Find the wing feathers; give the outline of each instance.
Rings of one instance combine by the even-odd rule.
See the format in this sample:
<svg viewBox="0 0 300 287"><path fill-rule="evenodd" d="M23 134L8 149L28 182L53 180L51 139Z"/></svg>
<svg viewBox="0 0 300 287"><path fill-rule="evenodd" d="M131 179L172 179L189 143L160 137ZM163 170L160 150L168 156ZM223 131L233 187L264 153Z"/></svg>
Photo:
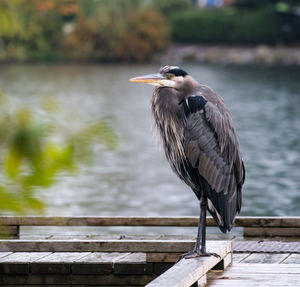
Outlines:
<svg viewBox="0 0 300 287"><path fill-rule="evenodd" d="M184 149L188 159L193 168L197 170L200 180L209 200L209 210L217 222L222 231L230 230L233 224L236 213L240 211L241 205L241 188L244 181L244 169L238 140L230 115L223 102L217 95L210 91L206 98L207 102L201 111L197 111L188 115L186 119L186 127L184 137Z"/></svg>

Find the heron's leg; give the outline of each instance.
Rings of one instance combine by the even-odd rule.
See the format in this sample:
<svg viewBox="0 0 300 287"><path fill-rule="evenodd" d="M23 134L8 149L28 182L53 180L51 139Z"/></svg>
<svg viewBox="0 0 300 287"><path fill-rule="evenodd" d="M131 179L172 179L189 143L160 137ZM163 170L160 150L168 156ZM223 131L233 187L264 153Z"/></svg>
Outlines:
<svg viewBox="0 0 300 287"><path fill-rule="evenodd" d="M196 243L194 249L197 253L206 253L206 218L207 204L207 200L206 196L202 196L201 200L200 201L200 216L198 224L198 228L197 237Z"/></svg>
<svg viewBox="0 0 300 287"><path fill-rule="evenodd" d="M206 250L206 218L207 204L207 200L206 196L203 196L200 201L200 218L198 224L198 229L196 242L195 246L193 250L187 253L181 255L178 260L179 261L184 258L189 259L189 258L193 258L201 256L210 256L221 257L217 254L213 253L207 253Z"/></svg>

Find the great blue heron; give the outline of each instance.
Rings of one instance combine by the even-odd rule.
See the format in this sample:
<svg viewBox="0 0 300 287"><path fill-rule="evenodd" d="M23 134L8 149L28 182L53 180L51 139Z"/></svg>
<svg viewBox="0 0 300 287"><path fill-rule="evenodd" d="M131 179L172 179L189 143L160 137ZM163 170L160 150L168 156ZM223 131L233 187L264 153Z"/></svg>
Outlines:
<svg viewBox="0 0 300 287"><path fill-rule="evenodd" d="M240 212L242 201L242 187L245 177L245 170L240 149L239 141L230 115L221 97L216 94L211 88L196 81L186 72L178 67L172 66L165 66L160 69L159 73L136 77L129 80L133 82L153 84L155 87L152 98L152 113L155 120L155 125L160 135L166 157L174 172L193 190L200 202L200 217L197 238L194 250L182 255L182 258L194 258L192 257L215 255L206 251L206 214L207 208L222 232L230 231L233 225L236 214Z"/></svg>

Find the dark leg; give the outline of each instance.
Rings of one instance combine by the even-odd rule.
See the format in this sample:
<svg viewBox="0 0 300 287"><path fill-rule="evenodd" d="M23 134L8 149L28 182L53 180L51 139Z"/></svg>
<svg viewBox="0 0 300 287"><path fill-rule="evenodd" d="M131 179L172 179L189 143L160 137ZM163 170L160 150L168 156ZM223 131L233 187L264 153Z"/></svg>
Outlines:
<svg viewBox="0 0 300 287"><path fill-rule="evenodd" d="M206 196L201 197L200 206L200 217L198 225L198 230L196 242L195 246L193 250L187 253L181 255L178 261L179 261L184 258L188 259L191 258L202 256L211 256L211 255L219 257L219 255L206 252L206 218L207 204L207 200Z"/></svg>
<svg viewBox="0 0 300 287"><path fill-rule="evenodd" d="M196 242L194 249L197 253L205 253L206 251L206 218L207 202L207 198L203 196L200 202L200 217L198 225L197 239Z"/></svg>

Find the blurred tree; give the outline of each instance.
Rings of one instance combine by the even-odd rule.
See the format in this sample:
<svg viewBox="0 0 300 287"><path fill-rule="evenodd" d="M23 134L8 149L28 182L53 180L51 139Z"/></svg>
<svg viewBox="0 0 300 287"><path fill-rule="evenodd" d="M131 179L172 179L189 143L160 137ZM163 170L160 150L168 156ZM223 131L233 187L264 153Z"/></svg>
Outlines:
<svg viewBox="0 0 300 287"><path fill-rule="evenodd" d="M119 1L113 0L102 0L99 8L93 17L87 18L81 15L75 21L72 31L65 36L63 43L63 49L69 57L84 59L95 59L105 61L143 61L151 59L156 53L166 48L169 41L169 27L164 17L158 12L143 5L143 2L138 0Z"/></svg>
<svg viewBox="0 0 300 287"><path fill-rule="evenodd" d="M29 211L42 211L44 206L37 193L40 189L49 187L57 181L58 177L61 173L72 172L76 171L78 165L89 160L92 153L92 148L96 142L100 142L108 148L114 148L116 144L116 138L107 122L103 120L87 125L79 130L67 133L66 130L59 134L59 128L53 123L47 122L35 117L30 110L21 107L14 112L10 113L2 111L0 118L0 168L1 172L0 179L0 212L8 211L12 212L25 213Z"/></svg>
<svg viewBox="0 0 300 287"><path fill-rule="evenodd" d="M285 43L294 42L300 42L300 16L299 12L300 6L300 0L266 0L262 1L258 0L235 0L234 4L237 8L245 10L267 10L271 20L277 17L278 26L277 39L281 42Z"/></svg>
<svg viewBox="0 0 300 287"><path fill-rule="evenodd" d="M257 9L264 6L269 5L276 5L280 3L281 5L296 6L300 4L300 0L262 0L264 1L258 0L237 0L232 4L235 6L244 8Z"/></svg>
<svg viewBox="0 0 300 287"><path fill-rule="evenodd" d="M115 0L19 0L0 0L0 19L3 23L0 28L0 58L13 59L48 60L64 58L79 59L94 59L110 61L121 60L143 61L150 58L168 45L169 31L168 25L163 16L154 9L149 7L148 1L136 0L119 1ZM125 44L125 40L132 41Z"/></svg>
<svg viewBox="0 0 300 287"><path fill-rule="evenodd" d="M177 13L177 12L181 12L181 11L193 8L193 1L191 0L151 0L152 4L152 6L164 15L164 16L169 17Z"/></svg>

